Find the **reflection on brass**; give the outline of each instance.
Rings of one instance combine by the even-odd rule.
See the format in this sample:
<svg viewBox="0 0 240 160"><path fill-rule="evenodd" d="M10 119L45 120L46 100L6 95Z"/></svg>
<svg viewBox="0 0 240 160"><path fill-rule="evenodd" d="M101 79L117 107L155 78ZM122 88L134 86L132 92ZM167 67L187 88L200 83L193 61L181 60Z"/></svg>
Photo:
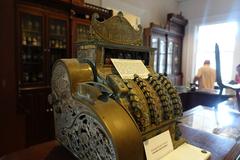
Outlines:
<svg viewBox="0 0 240 160"><path fill-rule="evenodd" d="M184 143L177 125L177 120L182 114L182 107L180 99L174 87L167 77L153 72L152 66L153 62L152 53L153 50L141 46L141 33L133 29L120 12L119 14L103 22L99 22L94 18L91 26L91 34L88 41L84 41L77 44L78 50L78 58L72 59L62 59L57 61L53 67L52 80L52 92L48 99L53 103L54 110L55 126L55 131L57 140L79 159L82 160L86 159L93 160L97 159L112 160L145 160L143 141L155 136L169 129L175 149L179 144ZM138 59L143 61L150 73L146 80L134 74L134 79L122 79L114 67L111 62L111 58L132 59Z"/></svg>

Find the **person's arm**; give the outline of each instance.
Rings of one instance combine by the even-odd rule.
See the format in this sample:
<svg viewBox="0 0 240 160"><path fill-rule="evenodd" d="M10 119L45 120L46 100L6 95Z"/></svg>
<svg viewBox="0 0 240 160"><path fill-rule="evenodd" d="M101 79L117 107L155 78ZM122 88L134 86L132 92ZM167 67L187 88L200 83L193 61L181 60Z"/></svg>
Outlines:
<svg viewBox="0 0 240 160"><path fill-rule="evenodd" d="M201 75L202 71L201 73L201 69L198 69L197 75L194 77L193 82L194 83L196 84L196 82L199 82Z"/></svg>
<svg viewBox="0 0 240 160"><path fill-rule="evenodd" d="M238 74L236 74L235 77L235 81L236 83L240 83L240 75Z"/></svg>
<svg viewBox="0 0 240 160"><path fill-rule="evenodd" d="M197 76L195 76L193 81L194 85L198 80L199 82L199 77Z"/></svg>

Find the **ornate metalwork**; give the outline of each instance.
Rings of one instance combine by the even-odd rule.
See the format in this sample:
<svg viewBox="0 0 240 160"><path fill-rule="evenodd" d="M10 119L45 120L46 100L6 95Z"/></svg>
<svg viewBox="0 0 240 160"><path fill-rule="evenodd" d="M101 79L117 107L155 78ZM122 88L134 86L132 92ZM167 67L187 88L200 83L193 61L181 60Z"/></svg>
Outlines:
<svg viewBox="0 0 240 160"><path fill-rule="evenodd" d="M61 142L64 145L70 150L79 158L85 160L103 159L106 160L115 160L117 159L113 144L110 138L103 127L101 123L92 115L83 112L76 117L73 124L68 128L64 128L60 134L59 138Z"/></svg>
<svg viewBox="0 0 240 160"><path fill-rule="evenodd" d="M147 104L149 108L150 117L152 125L153 124L159 124L162 119L162 108L160 106L160 101L158 97L157 97L155 93L156 93L150 86L148 83L148 82L141 78L137 75L135 75L134 81L139 87L144 95L146 100L147 100Z"/></svg>
<svg viewBox="0 0 240 160"><path fill-rule="evenodd" d="M148 127L151 125L150 114L147 103L147 101L144 97L144 94L142 93L140 88L133 82L135 81L130 80L126 80L125 82L129 90L128 94L127 99L130 103L129 110L133 116L137 123L141 131L143 131Z"/></svg>
<svg viewBox="0 0 240 160"><path fill-rule="evenodd" d="M98 39L96 40L107 42L124 45L130 45L141 46L142 44L142 29L141 25L138 26L139 30L137 31L133 28L129 22L123 17L123 13L119 12L117 16L114 16L110 18L103 22L99 22L97 19L99 15L95 14L92 17L91 28L92 26L91 33L94 39Z"/></svg>
<svg viewBox="0 0 240 160"><path fill-rule="evenodd" d="M169 79L162 74L158 74L157 76L159 81L160 81L161 85L162 83L163 85L168 92L169 96L170 96L171 100L174 110L174 114L177 118L178 117L182 116L182 105L181 100L178 94L176 89L173 85Z"/></svg>

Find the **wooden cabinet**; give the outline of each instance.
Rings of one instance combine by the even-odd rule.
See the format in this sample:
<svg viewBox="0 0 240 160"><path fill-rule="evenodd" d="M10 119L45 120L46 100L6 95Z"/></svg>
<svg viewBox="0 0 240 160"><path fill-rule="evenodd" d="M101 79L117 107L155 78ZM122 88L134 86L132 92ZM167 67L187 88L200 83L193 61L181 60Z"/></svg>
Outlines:
<svg viewBox="0 0 240 160"><path fill-rule="evenodd" d="M18 57L19 72L18 77L18 84L21 86L26 86L32 83L44 84L46 77L45 69L46 57L44 53L44 27L43 29L44 18L42 13L37 11L31 14L30 12L24 12L25 8L19 8L18 17L18 21L17 26L19 26L18 31Z"/></svg>
<svg viewBox="0 0 240 160"><path fill-rule="evenodd" d="M50 92L51 69L53 64L57 59L69 57L69 49L68 16L63 13L56 13L44 8L19 4L17 7L17 45L18 83L18 111L26 115L26 146L52 139L54 137L53 116L53 111L47 100L48 95Z"/></svg>
<svg viewBox="0 0 240 160"><path fill-rule="evenodd" d="M16 15L16 25L14 26L16 29L16 57L17 95L17 112L24 115L25 121L24 136L26 140L25 145L27 146L43 142L54 138L54 131L53 110L51 106L48 102L48 96L51 92L50 85L52 67L55 61L61 58L76 57L74 49L74 43L87 39L89 31L91 15L96 12L100 14L100 19L105 19L112 16L112 11L96 6L88 4L83 4L84 0L54 0L44 1L22 0L18 0L16 6L17 10Z"/></svg>
<svg viewBox="0 0 240 160"><path fill-rule="evenodd" d="M165 31L157 28L155 28L159 30L155 31L154 32L153 28L144 30L145 37L147 37L149 41L147 44L150 47L155 48L154 55L154 65L153 67L156 72L160 73L164 73L168 72L166 70L167 68L165 67L166 59L166 54L167 54L166 50L167 48L166 43L167 41Z"/></svg>
<svg viewBox="0 0 240 160"><path fill-rule="evenodd" d="M70 3L81 6L84 4L84 0L57 0L65 3Z"/></svg>
<svg viewBox="0 0 240 160"><path fill-rule="evenodd" d="M69 53L69 35L68 31L69 29L68 22L68 18L67 16L59 15L51 15L47 17L47 38L46 42L47 42L46 46L47 52L47 63L48 61L47 68L48 66L47 71L48 71L47 75L48 79L47 80L49 81L51 77L51 69L54 63L57 59L66 58L70 56Z"/></svg>
<svg viewBox="0 0 240 160"><path fill-rule="evenodd" d="M90 20L86 19L72 18L71 21L71 35L72 39L71 37L72 45L72 55L73 57L77 57L77 48L75 44L81 41L88 40L89 36L90 26Z"/></svg>
<svg viewBox="0 0 240 160"><path fill-rule="evenodd" d="M25 134L26 132L25 139L25 145L28 146L46 141L50 140L54 138L54 125L53 114L53 110L52 106L48 103L47 98L46 98L50 92L50 91L49 87L36 87L34 88L29 89L27 88L23 88L19 89L18 96L18 109L25 114L26 129Z"/></svg>
<svg viewBox="0 0 240 160"><path fill-rule="evenodd" d="M169 15L167 24L167 28L162 28L161 26L151 23L149 28L145 28L144 31L144 44L149 47L155 48L154 55L154 70L159 73L162 73L168 76L172 82L176 85L181 85L182 83L182 73L181 69L182 53L182 46L184 33L184 29L183 29L187 22L184 18L183 21L180 26L177 22L177 26L174 22L173 23L171 18ZM179 27L181 27L181 28L180 30Z"/></svg>
<svg viewBox="0 0 240 160"><path fill-rule="evenodd" d="M166 72L170 79L177 85L181 85L182 83L182 73L181 69L182 51L182 37L173 35L168 35L167 38L167 58L167 72Z"/></svg>
<svg viewBox="0 0 240 160"><path fill-rule="evenodd" d="M30 7L22 5L19 5L17 14L18 18L17 26L19 26L18 31L18 39L17 43L18 49L18 59L19 69L18 80L19 87L23 87L41 85L48 85L51 75L51 68L53 64L57 59L69 57L68 44L68 18L63 14L58 14L49 12L49 11L38 8Z"/></svg>
<svg viewBox="0 0 240 160"><path fill-rule="evenodd" d="M78 8L73 7L71 19L71 28L70 26L71 34L71 52L72 57L77 57L77 47L76 43L83 41L88 40L89 37L91 17L94 13L98 13L99 15L98 21L102 21L112 16L112 10L110 10L97 6L91 5L93 4L84 3L84 4L82 7Z"/></svg>
<svg viewBox="0 0 240 160"><path fill-rule="evenodd" d="M59 0L59 1L67 3L71 3L71 0Z"/></svg>

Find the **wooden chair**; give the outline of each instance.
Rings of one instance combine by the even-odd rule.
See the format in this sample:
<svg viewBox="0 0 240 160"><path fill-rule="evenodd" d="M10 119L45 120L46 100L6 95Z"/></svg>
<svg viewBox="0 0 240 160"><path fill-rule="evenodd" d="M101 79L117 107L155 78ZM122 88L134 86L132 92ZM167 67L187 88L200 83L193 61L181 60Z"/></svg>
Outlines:
<svg viewBox="0 0 240 160"><path fill-rule="evenodd" d="M222 92L224 88L228 88L234 90L236 94L237 103L238 107L238 111L240 111L240 84L230 84L224 83L222 82L221 73L220 57L220 53L218 44L216 42L215 47L215 52L216 68L216 80L220 90L219 95L220 97L222 94Z"/></svg>

